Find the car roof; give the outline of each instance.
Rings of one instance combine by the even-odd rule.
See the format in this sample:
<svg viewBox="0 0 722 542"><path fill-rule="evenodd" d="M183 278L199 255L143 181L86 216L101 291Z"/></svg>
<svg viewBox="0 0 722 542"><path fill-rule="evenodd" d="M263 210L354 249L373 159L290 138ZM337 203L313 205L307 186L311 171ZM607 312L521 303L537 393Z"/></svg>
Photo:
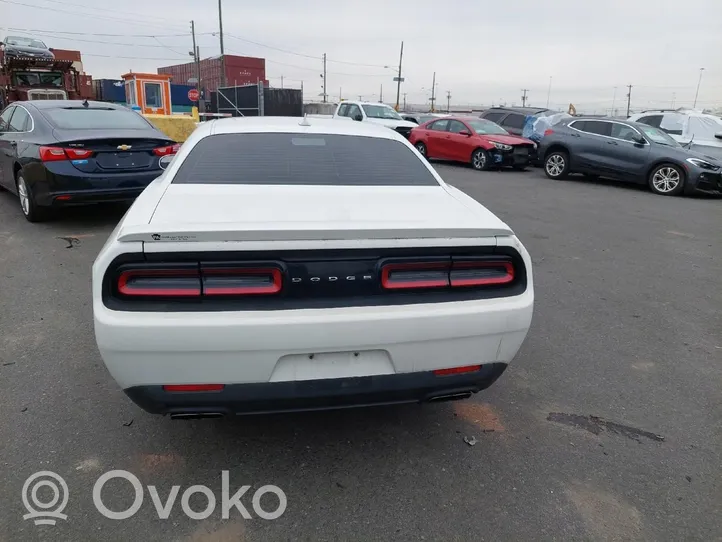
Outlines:
<svg viewBox="0 0 722 542"><path fill-rule="evenodd" d="M29 106L39 110L70 108L78 107L79 108L84 107L85 100L32 100L30 101L22 102L22 105ZM107 102L94 101L88 100L88 107L94 108L113 109L122 109L132 111L128 108Z"/></svg>
<svg viewBox="0 0 722 542"><path fill-rule="evenodd" d="M214 120L202 123L195 129L199 136L235 133L288 133L362 136L406 141L406 139L394 130L387 127L373 123L354 122L338 119L330 119L311 117L237 117Z"/></svg>

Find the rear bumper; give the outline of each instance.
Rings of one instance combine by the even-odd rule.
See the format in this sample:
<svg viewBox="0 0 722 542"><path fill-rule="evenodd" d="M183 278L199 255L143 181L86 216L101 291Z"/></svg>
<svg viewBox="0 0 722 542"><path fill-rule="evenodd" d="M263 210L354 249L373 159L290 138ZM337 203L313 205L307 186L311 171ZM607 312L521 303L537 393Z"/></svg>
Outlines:
<svg viewBox="0 0 722 542"><path fill-rule="evenodd" d="M29 183L37 204L43 206L59 206L84 205L97 203L123 201L132 201L155 179L163 172L156 170L116 174L86 174L73 168L69 163L49 163L44 175L37 171L28 170L26 179Z"/></svg>
<svg viewBox="0 0 722 542"><path fill-rule="evenodd" d="M533 309L533 291L530 283L520 296L445 303L272 311L188 312L124 312L107 309L99 298L94 298L94 317L96 341L101 355L110 373L123 389L168 384L258 384L404 375L446 368L495 363L508 363L514 358L529 330Z"/></svg>
<svg viewBox="0 0 722 542"><path fill-rule="evenodd" d="M334 409L367 406L422 402L465 398L488 387L495 382L508 366L503 363L490 363L473 373L448 376L436 376L431 372L293 382L258 383L229 385L219 392L181 393L167 392L160 386L141 386L125 389L126 394L140 407L151 413L188 417L213 415L250 414Z"/></svg>

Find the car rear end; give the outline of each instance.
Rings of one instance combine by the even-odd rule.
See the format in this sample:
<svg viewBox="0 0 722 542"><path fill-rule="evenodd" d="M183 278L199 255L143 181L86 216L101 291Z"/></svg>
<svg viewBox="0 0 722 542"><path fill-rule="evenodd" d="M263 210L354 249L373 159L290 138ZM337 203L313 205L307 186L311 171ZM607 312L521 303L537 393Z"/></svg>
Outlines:
<svg viewBox="0 0 722 542"><path fill-rule="evenodd" d="M32 167L27 167L26 171L37 204L45 206L62 206L133 200L145 189L147 185L162 173L160 162L161 157L175 154L179 146L136 113L125 109L103 106L62 105L56 108L45 107L40 110L51 126L54 141L38 146L39 161Z"/></svg>
<svg viewBox="0 0 722 542"><path fill-rule="evenodd" d="M491 385L507 367L527 334L534 302L530 256L505 224L461 193L440 183L433 172L402 139L353 138L320 132L312 135L224 134L209 136L179 156L168 172L139 199L96 260L93 271L95 331L99 350L111 374L135 402L148 411L184 418L455 399L468 396ZM227 152L237 146L253 151L244 154ZM351 161L342 168L329 167L344 160Z"/></svg>

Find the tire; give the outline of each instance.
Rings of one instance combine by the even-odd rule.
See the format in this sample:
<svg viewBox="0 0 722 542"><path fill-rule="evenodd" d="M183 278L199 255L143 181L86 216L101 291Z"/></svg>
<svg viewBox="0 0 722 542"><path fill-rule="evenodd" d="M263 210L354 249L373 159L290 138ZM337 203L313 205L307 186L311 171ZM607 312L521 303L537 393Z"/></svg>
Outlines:
<svg viewBox="0 0 722 542"><path fill-rule="evenodd" d="M416 151L417 150L424 158L428 158L427 155L427 148L425 144L421 141L420 141L415 144Z"/></svg>
<svg viewBox="0 0 722 542"><path fill-rule="evenodd" d="M487 151L483 149L479 148L474 151L471 156L471 164L474 169L480 171L484 171L489 169L491 165L491 160L489 155Z"/></svg>
<svg viewBox="0 0 722 542"><path fill-rule="evenodd" d="M40 222L47 219L48 211L46 208L40 207L36 204L32 192L25 182L22 172L18 172L16 176L16 183L20 204L21 210L26 219L30 222Z"/></svg>
<svg viewBox="0 0 722 542"><path fill-rule="evenodd" d="M648 180L649 187L653 193L668 196L675 196L681 194L684 189L685 178L684 173L680 167L672 164L662 164L655 167L650 173Z"/></svg>
<svg viewBox="0 0 722 542"><path fill-rule="evenodd" d="M555 179L565 179L569 174L570 170L569 157L567 153L563 151L554 151L549 153L544 162L544 171L548 178Z"/></svg>

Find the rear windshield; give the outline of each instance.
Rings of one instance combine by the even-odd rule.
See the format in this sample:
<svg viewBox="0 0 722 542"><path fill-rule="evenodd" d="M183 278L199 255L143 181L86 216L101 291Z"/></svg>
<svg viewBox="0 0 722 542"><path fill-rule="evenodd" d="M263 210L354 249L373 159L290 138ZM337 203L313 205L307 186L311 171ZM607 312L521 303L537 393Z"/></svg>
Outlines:
<svg viewBox="0 0 722 542"><path fill-rule="evenodd" d="M181 165L172 182L191 184L333 185L362 186L432 186L438 183L425 164L412 150L400 142L389 139L342 135L316 135L281 133L245 133L241 134L219 134L205 138L195 146Z"/></svg>
<svg viewBox="0 0 722 542"><path fill-rule="evenodd" d="M133 111L120 109L103 109L78 107L74 108L43 109L43 114L57 129L147 129L151 126L145 119Z"/></svg>

